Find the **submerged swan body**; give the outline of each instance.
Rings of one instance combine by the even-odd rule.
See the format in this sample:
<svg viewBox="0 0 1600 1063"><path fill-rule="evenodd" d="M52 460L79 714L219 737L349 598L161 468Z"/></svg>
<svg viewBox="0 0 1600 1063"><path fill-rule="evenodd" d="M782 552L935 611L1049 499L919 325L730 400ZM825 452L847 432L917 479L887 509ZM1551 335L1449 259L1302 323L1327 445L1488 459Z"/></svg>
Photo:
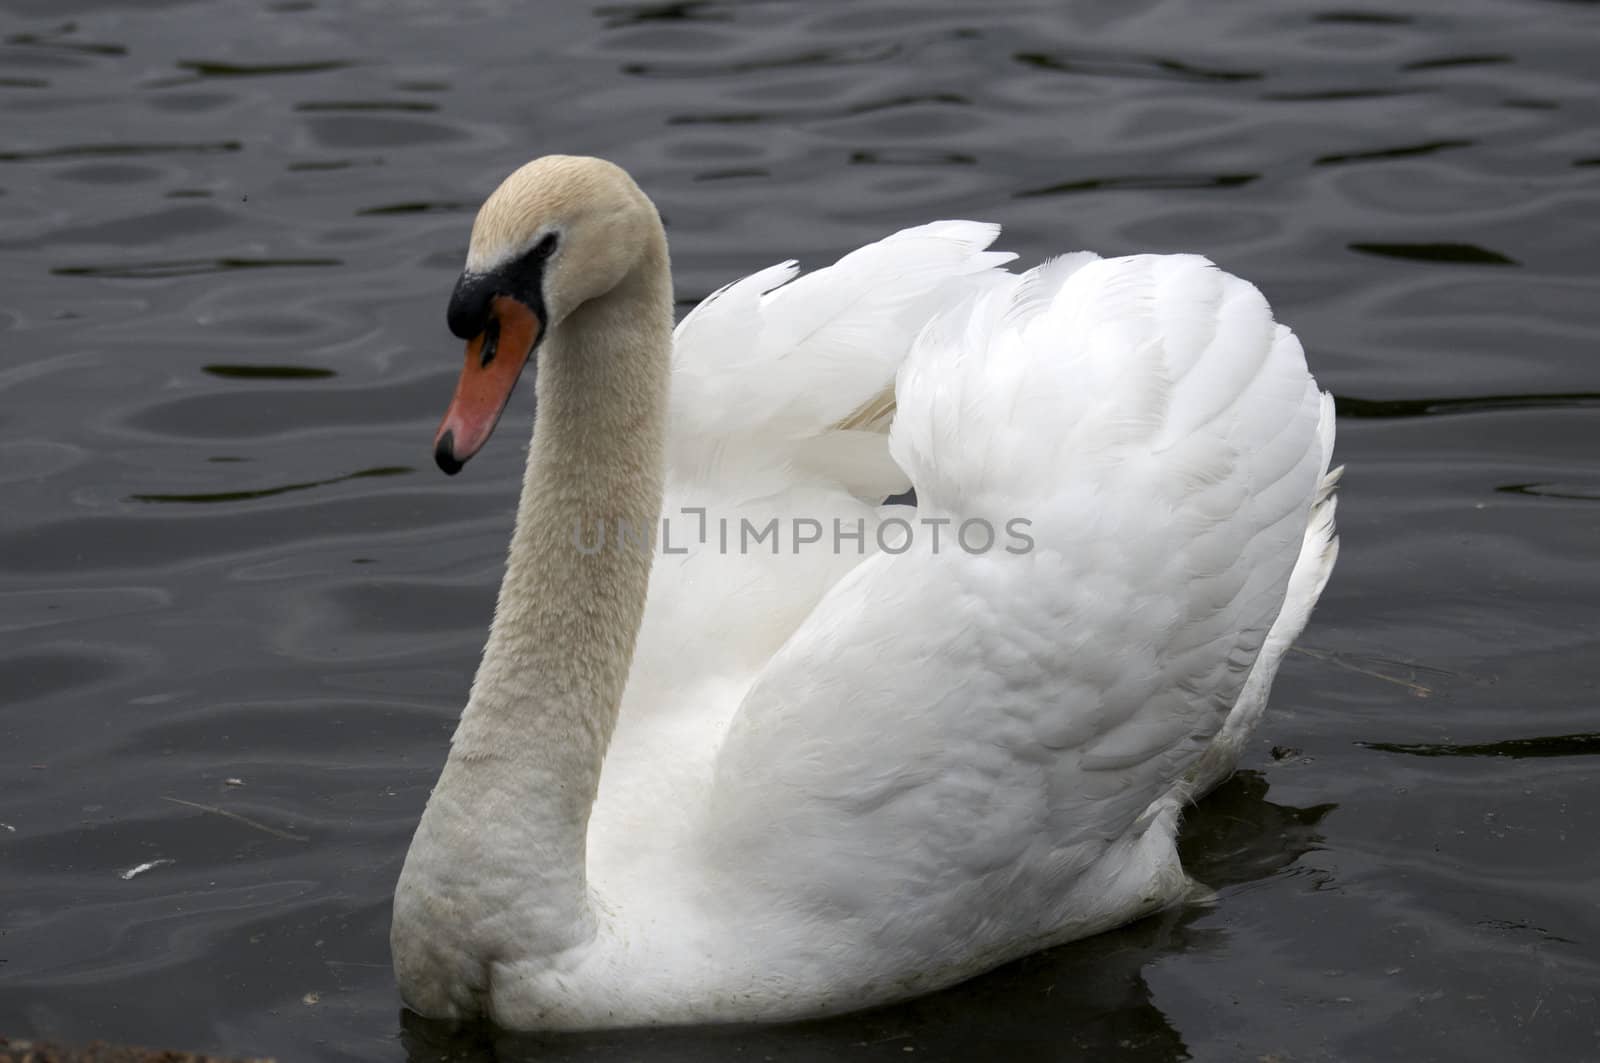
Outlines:
<svg viewBox="0 0 1600 1063"><path fill-rule="evenodd" d="M1300 345L1252 287L1195 256L1063 257L1020 275L1003 270L993 226L952 220L903 231L800 279L789 262L728 285L674 328L666 241L655 209L622 170L600 160L550 156L519 169L483 205L450 310L450 329L468 342L462 379L436 442L440 465L453 472L485 441L519 374L537 370L537 414L510 553L487 646L441 776L414 837L396 892L391 946L403 999L419 1013L535 1029L785 1019L844 1011L936 989L1049 945L1107 929L1181 900L1189 887L1174 846L1181 808L1231 772L1288 646L1302 629L1335 561L1332 405L1308 373ZM917 508L882 504L910 486Z"/></svg>

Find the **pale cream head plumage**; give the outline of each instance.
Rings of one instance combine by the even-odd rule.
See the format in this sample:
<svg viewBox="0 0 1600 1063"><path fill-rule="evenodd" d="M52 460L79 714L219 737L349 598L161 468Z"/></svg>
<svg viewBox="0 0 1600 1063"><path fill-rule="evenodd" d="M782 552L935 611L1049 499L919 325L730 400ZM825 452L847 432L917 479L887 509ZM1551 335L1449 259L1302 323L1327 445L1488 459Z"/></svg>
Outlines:
<svg viewBox="0 0 1600 1063"><path fill-rule="evenodd" d="M607 161L591 157L552 155L532 160L509 175L484 202L474 222L465 268L471 274L487 274L512 262L551 233L558 234L559 242L546 268L544 295L549 327L564 319L576 306L615 287L651 248L651 235L660 226L654 205L623 169Z"/></svg>

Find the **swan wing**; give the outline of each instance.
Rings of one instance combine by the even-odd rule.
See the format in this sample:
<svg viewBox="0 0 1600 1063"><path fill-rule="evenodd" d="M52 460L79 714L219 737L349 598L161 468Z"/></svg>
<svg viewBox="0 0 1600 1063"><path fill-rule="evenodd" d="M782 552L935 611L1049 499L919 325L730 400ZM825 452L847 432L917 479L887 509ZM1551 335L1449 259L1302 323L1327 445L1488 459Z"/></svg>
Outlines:
<svg viewBox="0 0 1600 1063"><path fill-rule="evenodd" d="M918 491L918 521L943 522L939 541L920 523L896 552L870 556L833 587L752 684L718 751L705 831L710 863L793 934L792 948L847 951L886 972L920 970L945 981L1047 943L1103 928L1175 899L1185 885L1172 843L1177 811L1196 783L1198 764L1235 709L1282 612L1297 566L1331 565L1331 507L1314 512L1333 442L1331 405L1309 376L1300 345L1252 286L1191 255L1104 259L1075 254L973 292L924 330L899 373L891 451ZM1327 573L1300 576L1295 622L1301 625Z"/></svg>
<svg viewBox="0 0 1600 1063"><path fill-rule="evenodd" d="M943 221L903 230L798 279L794 262L781 263L735 281L702 302L680 324L675 335L663 532L618 725L608 756L591 832L592 858L606 867L635 863L673 844L659 810L687 806L686 789L704 790L716 749L752 678L812 611L827 589L866 555L882 501L910 484L889 453L887 430L896 373L929 317L961 299L1014 256L986 251L998 227L972 221ZM793 541L808 527L823 535L859 528L861 534L843 549Z"/></svg>
<svg viewBox="0 0 1600 1063"><path fill-rule="evenodd" d="M870 493L877 491L885 469L893 469L882 439L888 420L877 400L892 393L893 380L914 339L929 318L973 282L1016 256L985 250L998 234L998 226L970 221L941 221L906 229L847 254L834 264L801 276L794 261L777 264L729 284L703 301L682 320L675 333L669 468L676 475L710 477L730 453L824 466ZM896 470L888 477L892 490L903 490L905 477Z"/></svg>
<svg viewBox="0 0 1600 1063"><path fill-rule="evenodd" d="M1010 277L996 267L1015 256L985 250L998 234L997 226L971 221L941 221L906 229L851 252L831 266L798 277L794 262L772 266L730 284L701 303L678 325L674 345L665 516L678 530L679 551L655 564L635 675L637 693L653 703L677 702L684 674L698 674L734 696L687 702L703 733L717 737L751 677L812 610L823 592L865 553L796 547L799 525L823 530L873 524L882 501L910 484L889 453L887 433L895 375L928 319L990 279Z"/></svg>

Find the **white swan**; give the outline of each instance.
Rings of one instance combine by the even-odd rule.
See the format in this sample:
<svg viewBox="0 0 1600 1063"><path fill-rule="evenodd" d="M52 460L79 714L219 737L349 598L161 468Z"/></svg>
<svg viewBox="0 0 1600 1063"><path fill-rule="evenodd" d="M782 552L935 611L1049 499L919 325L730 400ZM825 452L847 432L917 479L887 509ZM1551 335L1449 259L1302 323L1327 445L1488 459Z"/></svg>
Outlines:
<svg viewBox="0 0 1600 1063"><path fill-rule="evenodd" d="M666 240L654 206L621 169L596 159L546 157L518 169L483 204L448 318L468 343L461 382L436 442L439 463L452 473L485 441L525 361L537 364L537 417L494 625L446 764L410 847L396 892L391 946L403 1000L428 1017L486 1017L520 1029L782 1019L844 1011L936 989L1048 945L1095 933L1180 900L1188 887L1174 848L1181 807L1230 772L1288 645L1303 627L1335 560L1331 404L1309 376L1300 345L1252 287L1195 256L1063 257L1020 276L1000 270L993 226L952 220L903 231L798 280L789 262L728 285L674 329ZM666 536L646 550L629 538L666 516ZM879 505L914 484L918 509Z"/></svg>

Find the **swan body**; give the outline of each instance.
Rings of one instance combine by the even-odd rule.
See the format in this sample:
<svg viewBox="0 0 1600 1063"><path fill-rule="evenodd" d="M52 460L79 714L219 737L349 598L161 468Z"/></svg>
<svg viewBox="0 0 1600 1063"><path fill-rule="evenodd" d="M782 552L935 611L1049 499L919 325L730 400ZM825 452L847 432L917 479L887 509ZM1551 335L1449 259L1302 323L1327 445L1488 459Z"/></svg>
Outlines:
<svg viewBox="0 0 1600 1063"><path fill-rule="evenodd" d="M672 336L666 245L654 209L622 171L601 161L549 156L517 171L482 208L450 324L469 344L461 386L440 433L440 464L453 471L486 437L524 360L536 364L538 415L506 574L484 660L398 884L391 944L403 999L419 1013L536 1029L787 1019L843 1011L934 990L1035 950L1112 927L1181 900L1190 887L1174 848L1181 809L1232 771L1286 649L1302 629L1335 561L1332 404L1309 375L1300 346L1253 287L1196 256L1062 257L1020 275L1004 271L992 226L953 220L905 230L797 280L792 262L738 280L692 311ZM628 529L655 528L650 547L627 543ZM883 503L914 486L916 509Z"/></svg>

